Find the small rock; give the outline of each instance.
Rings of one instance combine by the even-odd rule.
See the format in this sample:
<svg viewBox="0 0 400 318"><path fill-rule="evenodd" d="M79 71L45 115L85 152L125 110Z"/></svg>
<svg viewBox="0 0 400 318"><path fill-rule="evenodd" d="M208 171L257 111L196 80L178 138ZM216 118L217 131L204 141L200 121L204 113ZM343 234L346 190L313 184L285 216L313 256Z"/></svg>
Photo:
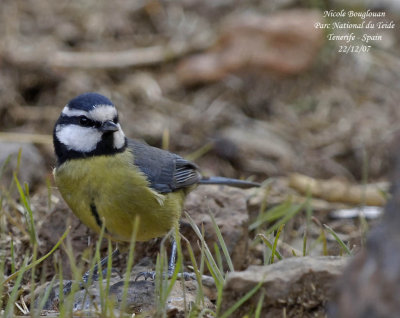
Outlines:
<svg viewBox="0 0 400 318"><path fill-rule="evenodd" d="M336 280L341 274L348 260L342 257L294 257L283 260L271 265L261 266L251 266L243 272L233 272L228 274L223 294L222 307L222 312L228 309L259 283L263 282L260 290L235 312L235 317L242 317L256 307L262 291L264 294L264 298L261 317L281 317L284 311L287 317L317 317L313 314L319 313L321 317L324 317L324 305L327 299L329 299L333 291L333 286Z"/></svg>
<svg viewBox="0 0 400 318"><path fill-rule="evenodd" d="M324 41L322 30L314 27L315 22L322 22L323 18L320 12L315 10L287 10L267 15L248 13L231 17L223 24L220 36L216 46L206 53L190 57L184 60L179 64L177 72L179 78L185 84L193 84L221 80L228 74L250 69L265 71L282 75L293 75L298 74L308 69L314 61Z"/></svg>

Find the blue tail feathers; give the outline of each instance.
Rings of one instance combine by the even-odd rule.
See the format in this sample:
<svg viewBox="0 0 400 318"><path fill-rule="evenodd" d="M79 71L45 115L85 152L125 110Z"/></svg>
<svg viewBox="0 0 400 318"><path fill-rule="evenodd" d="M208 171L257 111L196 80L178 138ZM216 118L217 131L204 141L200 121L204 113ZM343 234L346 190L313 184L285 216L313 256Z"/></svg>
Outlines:
<svg viewBox="0 0 400 318"><path fill-rule="evenodd" d="M204 177L197 182L200 184L206 184L225 185L240 188L244 188L259 187L262 185L260 184L255 182L243 180L234 179L222 177Z"/></svg>

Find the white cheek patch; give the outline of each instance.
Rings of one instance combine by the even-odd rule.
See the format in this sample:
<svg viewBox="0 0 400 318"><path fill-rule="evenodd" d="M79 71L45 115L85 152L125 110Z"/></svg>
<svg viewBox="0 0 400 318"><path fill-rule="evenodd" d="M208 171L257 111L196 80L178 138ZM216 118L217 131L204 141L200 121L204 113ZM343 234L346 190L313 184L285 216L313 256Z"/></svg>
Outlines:
<svg viewBox="0 0 400 318"><path fill-rule="evenodd" d="M121 149L125 144L125 136L121 128L120 124L117 124L117 125L119 129L118 131L114 132L113 137L114 135L114 141L113 139L114 147L114 148L119 149Z"/></svg>
<svg viewBox="0 0 400 318"><path fill-rule="evenodd" d="M59 141L63 144L70 150L81 152L90 152L94 150L101 139L102 135L97 129L89 127L83 127L75 125L58 125L56 129L56 135Z"/></svg>

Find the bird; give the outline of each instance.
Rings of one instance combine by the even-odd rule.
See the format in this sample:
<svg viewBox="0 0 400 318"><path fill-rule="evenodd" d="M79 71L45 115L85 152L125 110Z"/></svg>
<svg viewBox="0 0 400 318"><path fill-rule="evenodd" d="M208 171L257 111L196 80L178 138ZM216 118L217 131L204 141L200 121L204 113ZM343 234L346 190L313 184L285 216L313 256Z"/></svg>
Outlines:
<svg viewBox="0 0 400 318"><path fill-rule="evenodd" d="M90 92L80 95L70 100L62 110L53 130L53 143L57 161L53 173L56 184L63 198L76 216L87 226L99 234L103 227L105 236L117 242L130 242L136 220L140 220L136 235L136 241L146 241L166 235L170 230L178 228L185 198L189 192L199 185L206 184L223 184L240 188L259 187L257 182L220 177L203 177L197 165L174 153L151 146L138 140L127 138L122 130L117 109L110 99L98 93ZM175 267L176 243L174 240L167 272L172 273ZM146 280L149 276L154 279L154 272L142 273Z"/></svg>

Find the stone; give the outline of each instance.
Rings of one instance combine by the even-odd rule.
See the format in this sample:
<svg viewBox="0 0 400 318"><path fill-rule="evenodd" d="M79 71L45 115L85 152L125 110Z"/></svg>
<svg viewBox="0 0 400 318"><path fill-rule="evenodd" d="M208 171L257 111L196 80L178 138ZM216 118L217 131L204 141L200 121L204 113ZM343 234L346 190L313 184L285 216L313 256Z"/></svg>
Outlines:
<svg viewBox="0 0 400 318"><path fill-rule="evenodd" d="M222 304L222 313L226 311L254 287L261 282L262 284L259 290L233 314L237 317L243 317L256 307L261 294L264 294L261 317L278 317L282 316L289 317L325 317L325 312L324 307L325 303L331 296L333 292L333 287L337 279L341 274L347 262L347 258L339 257L295 257L285 259L271 265L259 266L251 266L243 272L232 272L228 274L224 288Z"/></svg>

